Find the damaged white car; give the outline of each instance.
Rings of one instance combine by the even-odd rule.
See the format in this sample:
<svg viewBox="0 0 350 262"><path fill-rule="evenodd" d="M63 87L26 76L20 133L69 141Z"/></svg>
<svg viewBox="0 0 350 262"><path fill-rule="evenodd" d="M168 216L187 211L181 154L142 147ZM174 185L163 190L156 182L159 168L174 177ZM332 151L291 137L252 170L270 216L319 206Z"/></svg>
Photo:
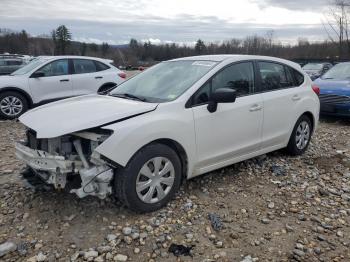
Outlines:
<svg viewBox="0 0 350 262"><path fill-rule="evenodd" d="M21 116L20 120L27 128L27 141L16 143L16 154L19 159L23 160L34 173L47 183L58 189L67 188L72 181L78 179L78 185L69 190L80 198L90 195L104 198L108 195L114 194L131 209L142 212L147 212L159 209L171 199L179 188L182 181L265 153L284 148L294 155L302 154L307 148L318 121L319 109L318 89L304 73L298 65L288 61L269 57L222 55L183 58L161 63L126 81L107 95L89 95L64 100L36 108Z"/></svg>

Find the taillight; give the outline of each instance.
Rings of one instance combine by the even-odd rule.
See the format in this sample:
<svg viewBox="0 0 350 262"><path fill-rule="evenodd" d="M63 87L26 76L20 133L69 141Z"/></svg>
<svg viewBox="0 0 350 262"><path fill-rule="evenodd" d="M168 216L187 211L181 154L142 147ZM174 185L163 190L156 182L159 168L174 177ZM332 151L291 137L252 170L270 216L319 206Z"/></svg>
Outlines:
<svg viewBox="0 0 350 262"><path fill-rule="evenodd" d="M313 90L319 97L320 93L320 89L317 85L313 84L312 87Z"/></svg>
<svg viewBox="0 0 350 262"><path fill-rule="evenodd" d="M121 72L117 74L119 75L118 76L124 79L126 79L126 73L122 72Z"/></svg>

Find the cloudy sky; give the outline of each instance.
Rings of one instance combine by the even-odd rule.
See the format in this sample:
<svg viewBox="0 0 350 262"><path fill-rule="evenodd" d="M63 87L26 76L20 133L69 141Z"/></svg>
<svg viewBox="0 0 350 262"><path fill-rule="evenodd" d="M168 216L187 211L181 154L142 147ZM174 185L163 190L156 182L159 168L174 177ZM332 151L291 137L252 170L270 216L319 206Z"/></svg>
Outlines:
<svg viewBox="0 0 350 262"><path fill-rule="evenodd" d="M59 25L64 24L70 29L75 40L99 43L103 41L112 44L120 44L127 43L132 37L141 40L150 40L155 43L164 42L190 43L200 38L206 41L216 41L229 39L233 37L240 38L253 34L264 35L267 30L274 30L276 38L281 41L293 43L300 37L305 37L312 41L322 40L326 38L322 23L329 0L218 0L211 1L201 0L0 0L0 27L16 30L24 29L32 35L47 34Z"/></svg>

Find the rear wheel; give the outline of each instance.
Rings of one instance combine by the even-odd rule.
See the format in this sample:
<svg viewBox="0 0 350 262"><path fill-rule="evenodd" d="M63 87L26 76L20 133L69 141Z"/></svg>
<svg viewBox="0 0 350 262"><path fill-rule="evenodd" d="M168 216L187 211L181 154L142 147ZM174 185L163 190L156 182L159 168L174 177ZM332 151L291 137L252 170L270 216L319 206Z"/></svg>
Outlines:
<svg viewBox="0 0 350 262"><path fill-rule="evenodd" d="M151 144L146 146L136 153L125 168L116 171L114 184L116 194L120 201L124 203L129 208L137 212L151 212L159 209L166 205L173 197L180 187L181 177L181 162L176 152L166 145L160 144Z"/></svg>
<svg viewBox="0 0 350 262"><path fill-rule="evenodd" d="M311 140L312 131L313 129L311 121L309 117L305 115L302 115L298 120L294 128L289 141L287 148L286 148L288 153L292 155L300 155L304 153L307 149Z"/></svg>
<svg viewBox="0 0 350 262"><path fill-rule="evenodd" d="M18 92L10 91L6 91L8 92L1 93L0 96L0 115L2 118L9 119L13 119L17 118L25 112L27 111L28 107L28 103L25 97L19 93Z"/></svg>

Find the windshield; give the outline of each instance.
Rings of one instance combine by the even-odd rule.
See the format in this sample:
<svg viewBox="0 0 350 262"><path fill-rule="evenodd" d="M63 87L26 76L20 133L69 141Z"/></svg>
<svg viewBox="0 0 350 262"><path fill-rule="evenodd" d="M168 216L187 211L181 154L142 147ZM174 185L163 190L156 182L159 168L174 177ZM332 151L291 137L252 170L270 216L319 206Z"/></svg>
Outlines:
<svg viewBox="0 0 350 262"><path fill-rule="evenodd" d="M303 68L305 70L322 70L323 66L323 64L313 63L308 63L310 64L306 64Z"/></svg>
<svg viewBox="0 0 350 262"><path fill-rule="evenodd" d="M129 98L137 98L144 101L151 102L168 102L176 99L192 86L196 82L214 67L218 63L211 61L195 61L174 61L164 62L150 68L120 85L109 94L113 96L123 96Z"/></svg>
<svg viewBox="0 0 350 262"><path fill-rule="evenodd" d="M346 63L342 64L339 64L335 66L322 76L322 79L346 79L350 78L350 63Z"/></svg>
<svg viewBox="0 0 350 262"><path fill-rule="evenodd" d="M23 75L31 71L42 64L44 64L50 58L38 58L34 59L26 65L12 73L11 75Z"/></svg>

